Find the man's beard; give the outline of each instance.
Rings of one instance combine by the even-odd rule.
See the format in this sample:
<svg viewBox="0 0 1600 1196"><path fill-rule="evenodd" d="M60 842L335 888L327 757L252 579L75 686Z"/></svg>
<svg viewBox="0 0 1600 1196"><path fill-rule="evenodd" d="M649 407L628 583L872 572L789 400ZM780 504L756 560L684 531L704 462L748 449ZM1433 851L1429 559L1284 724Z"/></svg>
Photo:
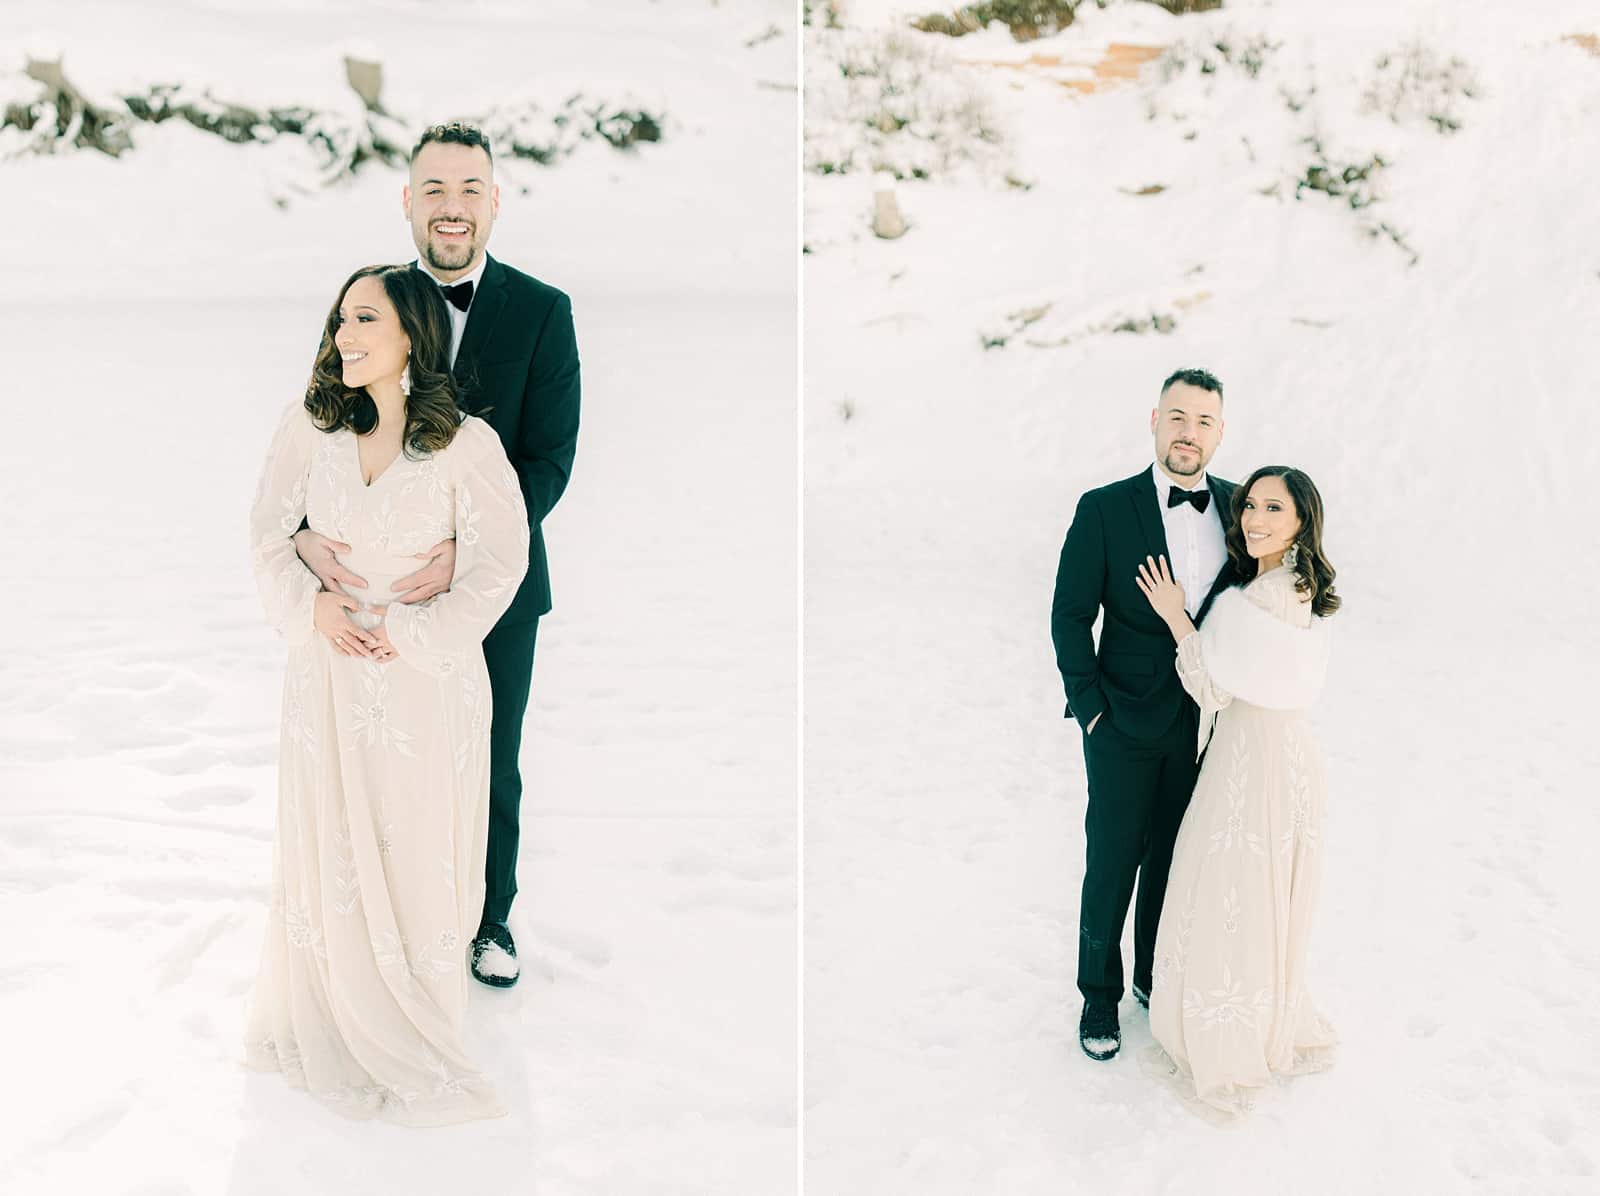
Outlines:
<svg viewBox="0 0 1600 1196"><path fill-rule="evenodd" d="M429 264L437 270L460 270L473 260L478 248L475 238L469 238L469 242L459 246L436 246L432 240L431 235L425 242L425 255Z"/></svg>
<svg viewBox="0 0 1600 1196"><path fill-rule="evenodd" d="M1171 473L1186 476L1192 476L1203 471L1204 467L1204 462L1200 453L1196 449L1189 460L1193 461L1192 467L1186 467L1183 463L1186 459L1178 457L1174 451L1170 450L1164 464L1166 469Z"/></svg>

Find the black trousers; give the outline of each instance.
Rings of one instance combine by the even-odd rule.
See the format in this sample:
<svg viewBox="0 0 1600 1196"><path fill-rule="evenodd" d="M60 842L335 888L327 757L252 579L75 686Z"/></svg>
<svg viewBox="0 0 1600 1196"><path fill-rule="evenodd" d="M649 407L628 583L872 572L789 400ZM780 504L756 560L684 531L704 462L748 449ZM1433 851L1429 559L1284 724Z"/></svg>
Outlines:
<svg viewBox="0 0 1600 1196"><path fill-rule="evenodd" d="M1151 985L1155 941L1174 843L1198 773L1195 751L1198 709L1185 701L1182 712L1165 734L1150 741L1125 736L1104 715L1083 742L1088 783L1088 804L1085 822L1087 856L1080 908L1078 987L1086 1000L1116 1004L1124 993L1121 942L1129 904L1136 885L1133 982L1148 993Z"/></svg>
<svg viewBox="0 0 1600 1196"><path fill-rule="evenodd" d="M497 625L484 640L483 648L489 676L493 709L490 744L490 810L488 832L484 920L506 922L516 890L516 868L519 840L519 811L522 787L519 765L520 740L529 696L538 620Z"/></svg>

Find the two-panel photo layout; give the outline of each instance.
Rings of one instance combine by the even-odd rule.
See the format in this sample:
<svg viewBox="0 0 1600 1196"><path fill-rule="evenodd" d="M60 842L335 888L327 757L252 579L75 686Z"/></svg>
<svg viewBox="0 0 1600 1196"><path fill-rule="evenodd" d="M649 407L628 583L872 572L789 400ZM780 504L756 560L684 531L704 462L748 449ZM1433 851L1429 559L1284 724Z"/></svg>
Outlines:
<svg viewBox="0 0 1600 1196"><path fill-rule="evenodd" d="M193 1196L995 1196L1580 1193L1600 1175L1600 953L1593 929L1600 762L1584 681L1600 584L1587 491L1600 466L1593 329L1600 324L1600 14L1589 0L992 0L620 0L614 4L396 0L0 0L0 231L7 637L0 702L0 1013L7 1035L0 1192Z"/></svg>

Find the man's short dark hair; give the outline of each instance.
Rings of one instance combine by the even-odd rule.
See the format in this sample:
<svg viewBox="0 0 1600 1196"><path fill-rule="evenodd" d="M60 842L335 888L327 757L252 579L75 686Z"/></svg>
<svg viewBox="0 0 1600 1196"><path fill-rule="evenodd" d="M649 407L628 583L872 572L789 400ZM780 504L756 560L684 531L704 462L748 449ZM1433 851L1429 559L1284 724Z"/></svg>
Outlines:
<svg viewBox="0 0 1600 1196"><path fill-rule="evenodd" d="M1212 373L1202 369L1190 368L1175 371L1163 382L1160 393L1162 397L1174 383L1181 382L1216 394L1220 403L1223 399L1223 385Z"/></svg>
<svg viewBox="0 0 1600 1196"><path fill-rule="evenodd" d="M457 144L482 148L492 163L492 153L489 139L477 125L458 121L429 126L423 132L411 154L410 161L414 162L418 154L427 144L434 143Z"/></svg>

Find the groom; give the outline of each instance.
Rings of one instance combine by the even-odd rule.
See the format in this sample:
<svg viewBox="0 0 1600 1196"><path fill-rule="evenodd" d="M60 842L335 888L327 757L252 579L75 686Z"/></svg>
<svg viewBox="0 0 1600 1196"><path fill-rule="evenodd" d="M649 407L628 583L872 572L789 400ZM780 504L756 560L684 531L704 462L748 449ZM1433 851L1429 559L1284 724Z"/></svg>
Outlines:
<svg viewBox="0 0 1600 1196"><path fill-rule="evenodd" d="M579 363L570 299L562 292L488 256L485 249L499 205L489 141L475 125L452 123L426 128L413 151L402 203L420 257L416 266L440 284L452 325L452 364L464 411L483 417L498 434L519 478L530 522L529 569L509 609L483 642L493 705L490 746L491 785L484 910L472 950L473 976L490 986L510 987L519 976L515 945L507 923L515 891L522 783L519 768L520 737L529 694L538 620L551 609L551 590L541 525L566 488L574 457L579 418ZM419 603L449 588L455 568L455 542L449 538L429 550L423 568L395 583L398 602ZM332 552L349 548L303 529L294 537L299 556L329 590L366 583L336 562Z"/></svg>
<svg viewBox="0 0 1600 1196"><path fill-rule="evenodd" d="M1225 564L1224 525L1235 486L1205 472L1223 435L1222 384L1205 370L1185 369L1166 379L1151 420L1156 462L1132 477L1089 491L1080 499L1060 555L1052 612L1052 636L1067 698L1066 714L1081 724L1087 777L1086 866L1081 898L1077 981L1084 999L1079 1042L1091 1059L1110 1060L1121 1048L1117 1006L1123 994L1121 939L1136 876L1133 994L1148 1009L1156 934L1175 838L1198 774L1195 752L1198 709L1182 688L1175 669L1172 635L1135 583L1138 564L1165 555L1193 616ZM1098 651L1091 630L1103 611Z"/></svg>

